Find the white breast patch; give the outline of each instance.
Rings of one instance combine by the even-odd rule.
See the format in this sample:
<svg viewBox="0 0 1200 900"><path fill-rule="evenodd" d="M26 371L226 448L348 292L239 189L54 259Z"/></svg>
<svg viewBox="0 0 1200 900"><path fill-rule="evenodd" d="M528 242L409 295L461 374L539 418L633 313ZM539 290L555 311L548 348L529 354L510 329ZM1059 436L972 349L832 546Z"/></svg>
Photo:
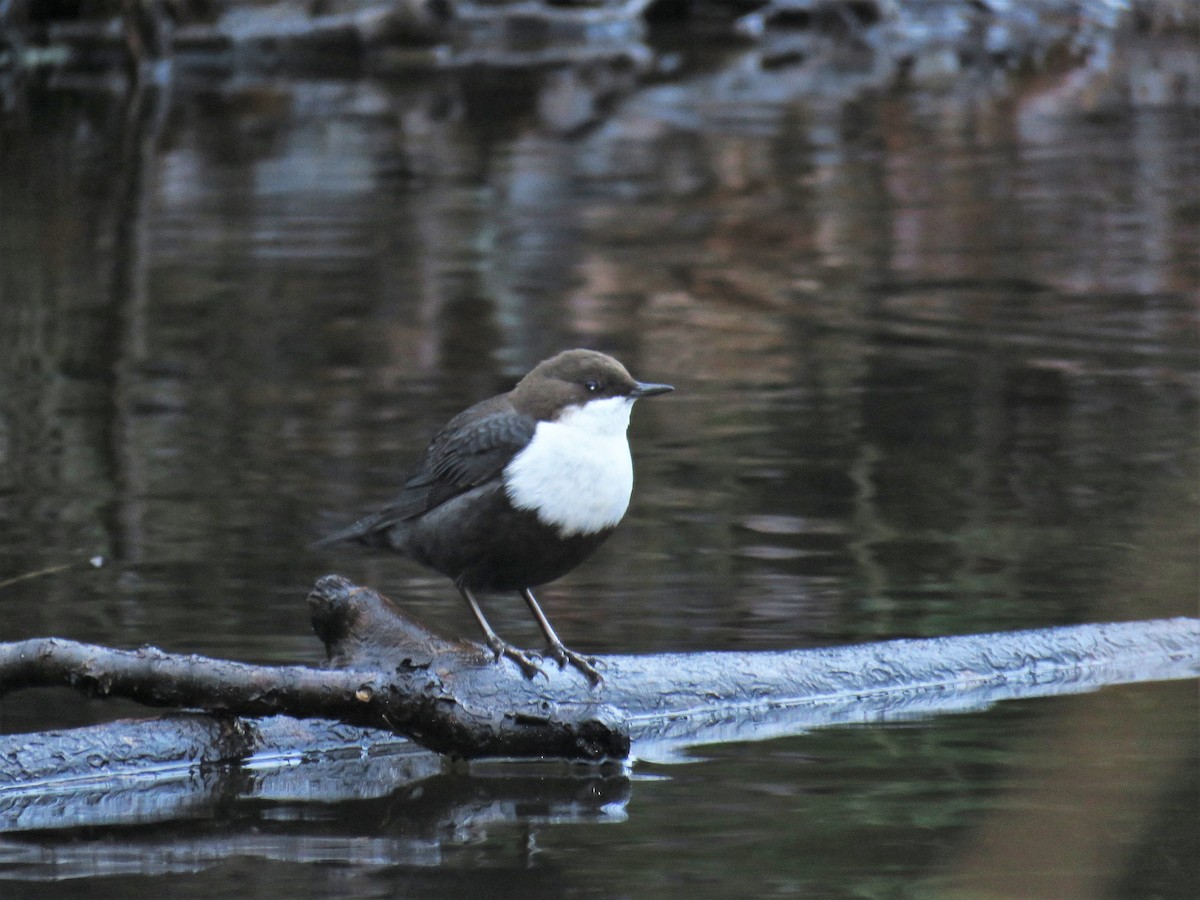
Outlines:
<svg viewBox="0 0 1200 900"><path fill-rule="evenodd" d="M504 473L507 495L515 508L535 511L542 523L556 527L563 537L592 533L615 526L625 514L631 494L633 480L632 463L626 435L633 399L616 397L597 400L569 409L554 422L540 421L531 441L507 466Z"/></svg>

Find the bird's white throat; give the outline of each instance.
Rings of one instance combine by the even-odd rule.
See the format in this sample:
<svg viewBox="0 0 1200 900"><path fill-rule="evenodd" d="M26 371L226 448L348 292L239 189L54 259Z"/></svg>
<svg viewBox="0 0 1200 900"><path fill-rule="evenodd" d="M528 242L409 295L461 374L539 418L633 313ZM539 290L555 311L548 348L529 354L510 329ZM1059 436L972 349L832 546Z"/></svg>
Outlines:
<svg viewBox="0 0 1200 900"><path fill-rule="evenodd" d="M596 400L568 409L555 422L539 421L531 442L505 467L504 478L509 499L515 508L534 511L543 523L557 528L562 537L592 533L613 527L621 520L628 506L633 484L632 464L626 432L634 399L615 397Z"/></svg>

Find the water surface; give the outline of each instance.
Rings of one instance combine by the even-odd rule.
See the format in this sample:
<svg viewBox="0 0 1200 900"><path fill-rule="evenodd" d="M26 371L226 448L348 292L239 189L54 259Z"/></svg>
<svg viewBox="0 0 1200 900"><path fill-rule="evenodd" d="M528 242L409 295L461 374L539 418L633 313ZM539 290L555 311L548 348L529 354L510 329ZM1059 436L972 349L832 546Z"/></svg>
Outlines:
<svg viewBox="0 0 1200 900"><path fill-rule="evenodd" d="M472 623L448 582L403 562L341 548L310 554L306 542L389 497L431 433L454 412L509 385L541 357L580 344L616 353L640 379L675 383L676 394L638 404L631 429L637 484L627 521L593 560L539 594L564 640L586 653L784 648L1197 613L1200 128L1187 92L1147 101L1139 88L1177 56L1129 34L1106 68L1011 74L1002 88L965 80L882 91L826 70L753 69L736 48L683 64L679 76L620 94L605 117L581 129L561 127L564 74L553 69L508 80L473 72L418 79L188 83L131 98L91 87L37 86L0 127L0 578L68 564L73 568L0 588L4 640L45 635L275 662L319 660L302 600L314 577L333 570L380 588L434 628L470 635ZM236 803L160 830L156 852L136 827L30 844L73 876L60 890L242 897L418 894L957 896L974 889L1009 896L1188 896L1196 882L1198 710L1194 683L1135 686L899 726L836 729L773 742L705 748L703 761L578 779L607 800L577 818L540 804L534 779L504 784L509 812L414 835L410 792L363 804ZM40 691L0 703L0 728L14 733L108 719L115 707ZM177 860L205 836L266 833L261 858ZM519 644L537 635L518 600L490 601L492 624ZM67 850L130 845L122 864L65 864ZM4 896L51 896L51 887L11 884ZM466 790L453 772L438 789Z"/></svg>

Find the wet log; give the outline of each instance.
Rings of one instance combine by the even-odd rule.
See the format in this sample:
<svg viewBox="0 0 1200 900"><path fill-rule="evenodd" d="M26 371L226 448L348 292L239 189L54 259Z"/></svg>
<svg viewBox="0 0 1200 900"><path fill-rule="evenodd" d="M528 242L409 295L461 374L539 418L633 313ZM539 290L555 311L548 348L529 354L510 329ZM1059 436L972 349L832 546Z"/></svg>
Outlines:
<svg viewBox="0 0 1200 900"><path fill-rule="evenodd" d="M260 68L291 64L303 66L318 58L340 59L360 56L367 50L378 46L424 48L445 41L455 11L451 0L330 0L313 13L311 6L282 0L268 5L235 2L191 7L148 0L124 3L118 16L55 17L53 11L35 22L10 14L9 28L0 20L0 39L7 31L21 38L19 44L62 49L70 66L88 68L128 67L135 70L139 65L166 59L187 61L205 68ZM61 53L43 53L16 53L16 64L62 64Z"/></svg>
<svg viewBox="0 0 1200 900"><path fill-rule="evenodd" d="M645 39L647 23L687 24L712 40L761 46L761 63L768 68L792 64L828 49L826 40L878 55L885 70L930 69L950 76L963 66L989 66L989 60L1040 60L1053 46L1082 46L1118 22L1111 0L1042 0L1033 13L1023 5L981 3L972 0L522 0L324 0L318 3L225 1L192 3L169 0L124 0L117 16L110 5L40 9L28 2L0 2L0 73L9 68L127 69L136 81L146 75L168 77L148 64L169 60L176 66L220 74L270 71L337 72L343 75L359 66L368 71L455 66L533 67L623 60L648 71L657 53ZM1150 0L1139 6L1139 16L1150 20L1186 23L1185 0Z"/></svg>
<svg viewBox="0 0 1200 900"><path fill-rule="evenodd" d="M440 637L409 618L386 598L337 576L325 576L308 596L313 624L327 651L327 667L261 666L146 648L119 650L49 638L0 645L0 696L22 688L66 685L93 696L120 696L158 707L206 710L218 718L183 717L189 731L167 742L156 763L153 740L134 741L138 752L123 760L112 751L127 744L128 735L81 737L78 732L0 737L0 785L144 766L237 760L280 746L278 737L264 741L261 716L329 720L314 731L300 730L290 746L298 753L320 733L345 744L335 729L353 727L351 744L399 734L448 757L549 757L593 761L624 758L669 759L687 747L717 741L762 739L835 723L914 718L980 708L1004 699L1092 690L1102 685L1200 675L1200 620L1181 618L775 652L723 652L600 657L595 661L605 680L595 688L577 671L546 661L543 674L530 681L508 659L497 662L484 646ZM153 720L127 727L155 730Z"/></svg>
<svg viewBox="0 0 1200 900"><path fill-rule="evenodd" d="M120 650L53 638L33 639L0 646L0 696L16 689L62 685L72 687L92 697L118 696L156 707L201 709L227 716L257 717L282 714L301 719L324 718L401 733L437 752L465 758L549 756L593 760L626 757L630 742L616 711L577 672L548 664L535 685L507 660L497 665L490 650L476 644L443 639L410 618L383 596L334 575L320 579L309 597L314 628L326 647L330 666L323 669L301 666L263 666L199 656L171 654L154 647ZM574 681L583 681L583 691L564 690Z"/></svg>
<svg viewBox="0 0 1200 900"><path fill-rule="evenodd" d="M390 0L386 2L333 2L324 4L320 14L310 14L310 8L285 1L271 5L259 6L232 4L214 23L188 23L174 32L172 46L175 51L222 47L226 49L259 47L283 55L290 50L308 52L338 50L357 52L367 47L382 44L422 46L438 42L446 37L446 28L454 16L453 4L448 0Z"/></svg>
<svg viewBox="0 0 1200 900"><path fill-rule="evenodd" d="M385 797L403 785L424 781L441 773L443 757L387 732L323 720L302 721L282 716L253 719L195 714L176 714L153 719L126 719L93 726L0 738L0 834L93 826L146 824L211 818L230 798L238 796L277 802L344 802Z"/></svg>

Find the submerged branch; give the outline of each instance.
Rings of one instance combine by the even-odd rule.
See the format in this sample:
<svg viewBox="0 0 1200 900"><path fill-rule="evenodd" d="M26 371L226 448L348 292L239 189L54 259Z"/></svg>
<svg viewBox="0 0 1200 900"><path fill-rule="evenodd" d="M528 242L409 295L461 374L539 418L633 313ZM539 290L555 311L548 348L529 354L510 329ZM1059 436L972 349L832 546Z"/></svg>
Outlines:
<svg viewBox="0 0 1200 900"><path fill-rule="evenodd" d="M813 0L799 4L794 0L592 0L569 3L541 0L498 3L473 0L327 0L319 4L281 0L263 3L236 1L217 4L125 3L116 15L108 3L38 10L28 3L0 3L0 70L33 68L126 69L137 81L161 61L211 72L346 70L347 64L391 68L491 65L503 68L618 60L646 63L656 54L646 36L651 23L696 27L724 42L760 46L766 65L791 64L814 53L808 36L821 33L848 47L877 52L902 66L926 56L953 54L963 65L986 65L989 60L1035 59L1073 36L1075 46L1088 42L1091 31L1110 29L1130 3L1111 0L1041 0L1035 10L961 0ZM1143 15L1185 17L1179 0L1148 0Z"/></svg>
<svg viewBox="0 0 1200 900"><path fill-rule="evenodd" d="M594 760L626 757L629 741L612 712L586 693L570 704L554 702L554 685L573 674L552 672L543 687L529 684L514 666L493 663L491 654L477 645L444 640L405 616L384 597L333 575L321 579L309 598L315 630L325 643L331 667L263 666L198 656L170 654L153 647L119 650L52 638L34 639L0 646L0 695L25 687L70 686L90 696L124 697L150 706L207 710L229 716L256 717L283 714L296 718L322 718L383 729L408 736L432 750L454 756L553 756Z"/></svg>
<svg viewBox="0 0 1200 900"><path fill-rule="evenodd" d="M205 748L180 754L178 741L157 762L237 760L262 752L264 744L250 719L279 715L375 730L356 734L355 741L403 735L432 750L453 757L550 757L593 761L624 758L667 759L696 744L775 737L834 723L923 717L980 708L1003 699L1088 691L1107 684L1195 677L1200 671L1200 620L1183 618L774 652L726 652L598 657L604 683L594 688L576 671L545 663L544 674L530 681L508 660L497 661L480 645L444 639L412 621L381 595L334 575L319 580L309 598L314 628L327 649L328 667L262 666L146 648L119 650L49 638L0 645L0 696L22 688L67 685L92 696L122 696L151 706L210 711L219 715L217 725L192 726L190 741ZM55 740L66 747L79 732L61 732L52 740L0 736L0 785L68 775L80 754L55 752ZM107 760L117 771L155 763L152 757ZM163 719L122 725L154 732ZM99 772L93 752L85 770L92 777ZM314 734L301 731L295 750ZM45 759L28 754L36 743Z"/></svg>

